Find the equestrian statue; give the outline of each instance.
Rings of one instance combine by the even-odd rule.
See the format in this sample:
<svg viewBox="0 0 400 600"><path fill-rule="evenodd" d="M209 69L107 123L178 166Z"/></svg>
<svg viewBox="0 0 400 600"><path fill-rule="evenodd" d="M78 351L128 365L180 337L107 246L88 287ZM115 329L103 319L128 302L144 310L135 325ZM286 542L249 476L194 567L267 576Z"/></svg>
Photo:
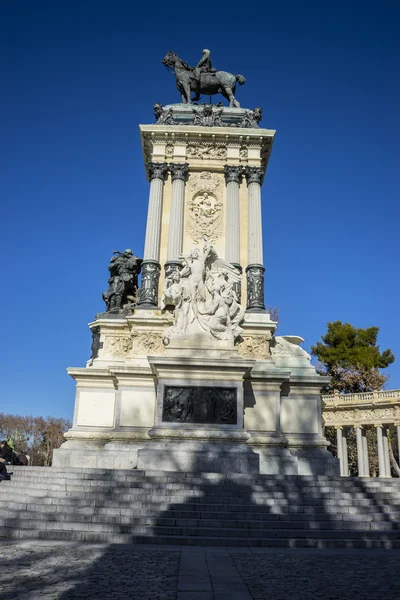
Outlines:
<svg viewBox="0 0 400 600"><path fill-rule="evenodd" d="M212 66L209 50L205 49L199 62L196 67L191 67L174 52L169 51L162 61L162 64L175 73L177 87L182 96L182 102L189 104L200 99L200 95L214 95L220 93L229 101L230 107L240 107L240 103L236 100L234 95L237 83L243 85L247 79L242 75L234 75L228 72L222 71L216 71ZM196 93L192 100L191 96L191 92Z"/></svg>

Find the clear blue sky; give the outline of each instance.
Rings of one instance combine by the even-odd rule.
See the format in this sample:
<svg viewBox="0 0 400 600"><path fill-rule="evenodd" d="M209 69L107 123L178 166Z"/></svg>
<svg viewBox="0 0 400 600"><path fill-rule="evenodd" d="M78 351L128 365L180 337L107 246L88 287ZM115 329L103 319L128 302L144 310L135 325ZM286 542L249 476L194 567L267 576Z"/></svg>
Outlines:
<svg viewBox="0 0 400 600"><path fill-rule="evenodd" d="M211 50L214 67L246 75L247 85L238 88L238 98L244 107L263 106L263 127L278 130L263 190L264 247L266 272L266 302L281 309L279 333L303 335L307 349L325 333L327 321L339 319L361 327L380 326L380 348L390 347L399 358L390 369L390 387L400 387L399 276L399 193L400 125L399 110L400 18L398 2L355 1L323 2L184 3L83 0L4 0L0 5L1 109L0 163L2 280L1 369L1 411L72 417L75 383L66 375L66 366L84 366L89 356L91 340L87 325L103 307L101 292L107 288L107 268L111 250L129 247L142 256L148 195L139 136L138 123L153 123L153 102L179 102L174 79L160 61L170 48L194 65L205 46Z"/></svg>

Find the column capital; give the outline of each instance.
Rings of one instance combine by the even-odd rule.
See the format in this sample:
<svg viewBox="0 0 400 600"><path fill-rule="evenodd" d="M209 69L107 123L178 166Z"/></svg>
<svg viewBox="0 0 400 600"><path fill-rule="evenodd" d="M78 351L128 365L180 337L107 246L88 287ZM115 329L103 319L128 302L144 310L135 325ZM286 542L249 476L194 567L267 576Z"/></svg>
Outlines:
<svg viewBox="0 0 400 600"><path fill-rule="evenodd" d="M241 183L243 171L243 167L240 165L224 165L224 173L226 185L227 184L231 182Z"/></svg>
<svg viewBox="0 0 400 600"><path fill-rule="evenodd" d="M374 424L374 427L377 428L383 428L383 424L381 423L379 424Z"/></svg>
<svg viewBox="0 0 400 600"><path fill-rule="evenodd" d="M262 184L265 172L265 168L264 167L260 167L246 166L245 171L245 175L248 186L251 183L257 183L261 186Z"/></svg>
<svg viewBox="0 0 400 600"><path fill-rule="evenodd" d="M189 167L188 163L170 163L169 168L171 175L172 183L176 180L181 180L185 182L187 181L188 175L188 171Z"/></svg>
<svg viewBox="0 0 400 600"><path fill-rule="evenodd" d="M162 180L164 181L168 171L168 167L167 163L149 162L147 164L147 169L150 181L157 178Z"/></svg>
<svg viewBox="0 0 400 600"><path fill-rule="evenodd" d="M337 430L341 430L343 429L343 425L336 425L333 427Z"/></svg>

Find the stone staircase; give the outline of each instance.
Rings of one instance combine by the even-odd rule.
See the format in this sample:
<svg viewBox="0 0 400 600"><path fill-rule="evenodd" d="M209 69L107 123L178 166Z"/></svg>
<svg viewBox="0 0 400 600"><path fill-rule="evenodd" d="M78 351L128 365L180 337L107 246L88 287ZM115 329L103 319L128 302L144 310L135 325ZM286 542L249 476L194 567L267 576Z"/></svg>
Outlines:
<svg viewBox="0 0 400 600"><path fill-rule="evenodd" d="M400 480L386 479L264 475L175 473L155 471L45 468L35 467L13 467L13 480L0 483L0 538L63 540L91 542L177 544L181 545L345 548L400 548Z"/></svg>

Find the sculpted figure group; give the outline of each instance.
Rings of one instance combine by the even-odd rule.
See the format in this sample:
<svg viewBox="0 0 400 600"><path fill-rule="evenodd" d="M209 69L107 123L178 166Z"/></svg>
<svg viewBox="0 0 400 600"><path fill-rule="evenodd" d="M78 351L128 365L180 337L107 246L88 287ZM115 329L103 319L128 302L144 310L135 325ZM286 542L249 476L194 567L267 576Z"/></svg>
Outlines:
<svg viewBox="0 0 400 600"><path fill-rule="evenodd" d="M210 333L215 339L233 342L242 332L240 324L244 317L245 310L239 303L233 286L240 281L240 276L235 268L218 257L210 242L205 238L203 248L195 248L189 254L178 257L182 260L182 270L173 272L165 281L164 292L161 302L161 309L171 305L175 307L175 322L173 327L166 331L165 338L166 343L173 338L177 338L187 335L197 335L203 333Z"/></svg>
<svg viewBox="0 0 400 600"><path fill-rule="evenodd" d="M135 302L138 285L138 276L140 273L142 260L134 255L131 249L128 249L123 252L118 251L114 251L113 256L111 257L108 269L110 273L108 281L109 286L106 292L102 294L103 299L106 305L106 312L119 312L126 303Z"/></svg>

